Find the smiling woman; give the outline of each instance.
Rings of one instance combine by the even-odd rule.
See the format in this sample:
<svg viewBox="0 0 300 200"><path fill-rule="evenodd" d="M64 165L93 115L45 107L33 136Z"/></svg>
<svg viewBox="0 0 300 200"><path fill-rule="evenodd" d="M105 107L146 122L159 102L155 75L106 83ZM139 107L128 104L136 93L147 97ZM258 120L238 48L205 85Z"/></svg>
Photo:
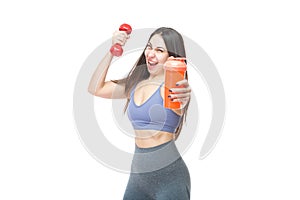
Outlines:
<svg viewBox="0 0 300 200"><path fill-rule="evenodd" d="M124 200L141 199L154 199L163 200L161 199L185 200L190 198L190 179L189 172L174 143L181 131L182 125L186 115L189 103L191 90L189 85L187 79L177 82L177 88L170 88L171 94L167 97L174 101L181 102L181 107L174 109L165 108L163 103L165 98L163 94L165 89L164 84L165 79L164 65L170 56L177 57L186 57L184 44L182 36L175 30L171 28L162 27L157 29L151 34L143 52L131 70L126 78L113 81L106 81L105 79L113 57L112 53L109 51L99 64L91 79L88 90L93 95L105 98L127 98L126 110L135 132L135 154L132 163L132 170L124 196ZM112 43L117 44L124 45L129 37L125 31L116 31L113 36Z"/></svg>
<svg viewBox="0 0 300 200"><path fill-rule="evenodd" d="M150 74L149 79L152 79L156 77L154 76L164 75L163 70L163 64L165 63L169 56L164 42L162 36L157 34L158 35L155 35L151 38L146 47L145 53L148 70Z"/></svg>

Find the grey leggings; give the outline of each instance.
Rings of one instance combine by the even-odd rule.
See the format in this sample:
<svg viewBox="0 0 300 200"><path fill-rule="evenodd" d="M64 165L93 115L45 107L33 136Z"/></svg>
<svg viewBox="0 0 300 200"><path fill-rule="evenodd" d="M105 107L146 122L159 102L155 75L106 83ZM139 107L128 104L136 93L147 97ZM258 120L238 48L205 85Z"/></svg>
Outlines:
<svg viewBox="0 0 300 200"><path fill-rule="evenodd" d="M135 153L132 163L131 172L123 200L190 200L190 190L191 188L189 171L179 153L175 145L174 141L171 141L158 146L149 148L140 148L136 146Z"/></svg>

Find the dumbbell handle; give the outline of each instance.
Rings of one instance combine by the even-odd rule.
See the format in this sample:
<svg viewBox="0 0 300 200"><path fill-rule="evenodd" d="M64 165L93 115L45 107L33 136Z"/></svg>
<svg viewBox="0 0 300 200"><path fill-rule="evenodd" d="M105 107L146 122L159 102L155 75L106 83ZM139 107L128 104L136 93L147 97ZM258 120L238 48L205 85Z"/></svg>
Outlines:
<svg viewBox="0 0 300 200"><path fill-rule="evenodd" d="M113 55L118 57L122 55L123 51L123 49L121 45L117 43L113 45L110 49L110 51L112 54ZM128 34L130 34L132 31L132 29L130 25L128 24L123 24L119 27L119 31L124 31Z"/></svg>

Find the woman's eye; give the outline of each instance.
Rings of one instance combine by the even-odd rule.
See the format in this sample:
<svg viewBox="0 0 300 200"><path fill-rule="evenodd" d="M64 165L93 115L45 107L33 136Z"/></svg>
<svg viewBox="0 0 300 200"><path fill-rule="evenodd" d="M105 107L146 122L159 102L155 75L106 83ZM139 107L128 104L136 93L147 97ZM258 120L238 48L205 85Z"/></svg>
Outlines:
<svg viewBox="0 0 300 200"><path fill-rule="evenodd" d="M147 44L146 49L151 50L152 48L149 44L148 46Z"/></svg>

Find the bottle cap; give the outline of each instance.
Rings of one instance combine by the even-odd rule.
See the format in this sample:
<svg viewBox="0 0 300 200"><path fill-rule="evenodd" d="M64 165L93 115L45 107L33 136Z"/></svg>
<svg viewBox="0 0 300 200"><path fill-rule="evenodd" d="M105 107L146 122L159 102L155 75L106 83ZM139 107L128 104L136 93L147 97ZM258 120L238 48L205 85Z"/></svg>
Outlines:
<svg viewBox="0 0 300 200"><path fill-rule="evenodd" d="M172 57L169 57L164 65L164 69L169 70L181 71L185 71L187 67L185 62L186 58L182 57L176 57L170 56Z"/></svg>

